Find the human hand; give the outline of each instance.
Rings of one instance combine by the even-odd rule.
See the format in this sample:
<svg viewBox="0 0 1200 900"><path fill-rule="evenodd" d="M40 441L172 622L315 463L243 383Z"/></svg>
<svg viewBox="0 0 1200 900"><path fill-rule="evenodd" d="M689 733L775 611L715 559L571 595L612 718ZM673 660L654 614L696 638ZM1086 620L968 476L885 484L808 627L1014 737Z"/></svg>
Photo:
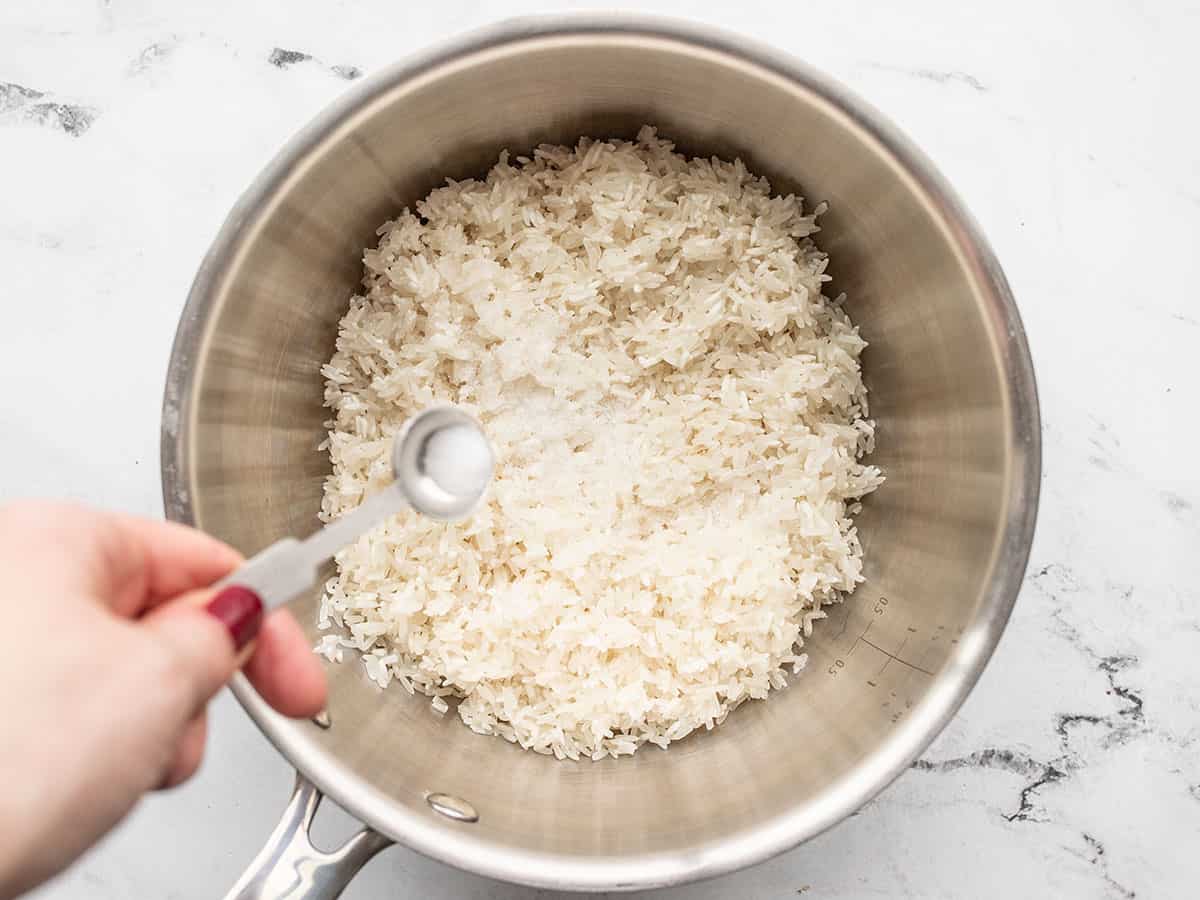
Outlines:
<svg viewBox="0 0 1200 900"><path fill-rule="evenodd" d="M259 598L241 588L216 593L207 587L237 566L242 557L221 542L184 526L57 503L23 502L0 508L0 612L10 634L0 664L0 874L0 899L17 895L62 869L120 820L146 791L176 785L191 776L200 765L206 737L205 705L240 666L267 702L286 716L309 717L324 707L326 692L324 674L296 620L284 610L263 615Z"/></svg>

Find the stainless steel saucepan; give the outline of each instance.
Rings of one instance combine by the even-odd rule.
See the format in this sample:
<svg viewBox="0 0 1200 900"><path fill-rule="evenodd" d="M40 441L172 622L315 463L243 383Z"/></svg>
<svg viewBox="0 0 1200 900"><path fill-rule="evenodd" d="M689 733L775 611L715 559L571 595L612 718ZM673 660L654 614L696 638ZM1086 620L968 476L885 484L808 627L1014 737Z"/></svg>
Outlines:
<svg viewBox="0 0 1200 900"><path fill-rule="evenodd" d="M251 554L284 536L314 531L328 458L316 449L323 435L321 366L332 354L336 325L362 275L361 255L381 223L444 181L485 173L502 149L524 154L540 142L573 144L580 136L632 136L643 123L654 123L686 153L741 158L779 190L830 203L819 237L853 317L871 344L863 361L887 484L868 499L859 520L868 581L816 627L807 672L768 701L744 703L718 730L617 761L562 763L471 732L454 718L431 715L428 699L375 688L355 662L330 667L329 720L295 722L276 715L241 678L232 688L250 715L298 772L298 789L280 827L231 897L335 897L365 859L394 840L455 866L506 880L553 888L621 890L679 883L749 865L808 839L853 812L911 764L962 703L998 641L1021 582L1035 522L1040 463L1039 419L1031 361L1009 288L981 233L927 159L864 103L798 61L727 35L676 23L616 15L520 20L439 48L368 79L290 142L238 203L201 267L179 325L164 399L162 469L166 510ZM314 851L306 827L322 791L363 821L367 830L336 854ZM315 638L316 591L292 605Z"/></svg>

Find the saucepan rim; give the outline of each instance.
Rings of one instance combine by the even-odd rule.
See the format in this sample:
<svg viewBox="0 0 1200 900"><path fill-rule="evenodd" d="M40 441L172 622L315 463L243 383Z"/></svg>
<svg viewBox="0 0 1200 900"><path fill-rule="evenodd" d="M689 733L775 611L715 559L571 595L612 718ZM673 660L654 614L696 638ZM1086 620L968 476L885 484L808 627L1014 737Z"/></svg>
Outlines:
<svg viewBox="0 0 1200 900"><path fill-rule="evenodd" d="M396 804L321 748L293 724L274 714L240 675L232 685L238 700L280 752L306 777L348 811L383 834L437 860L498 879L548 888L621 890L664 886L712 876L758 862L815 836L858 809L913 763L960 707L990 658L1011 612L1024 575L1035 526L1041 469L1040 415L1032 363L1020 318L1004 275L982 232L928 159L878 113L822 73L767 46L705 26L655 17L615 13L560 15L517 19L484 29L402 61L369 78L332 105L287 144L235 205L200 267L182 313L171 354L164 397L161 442L164 510L169 518L194 525L192 421L197 364L209 340L212 310L247 242L288 183L303 176L309 162L362 112L400 86L438 75L481 56L565 38L621 39L684 48L805 92L847 122L882 155L932 211L972 277L984 305L998 363L1006 378L1005 409L1011 441L1008 486L1002 533L994 548L991 579L976 620L960 641L955 656L918 707L864 763L812 802L687 853L672 852L600 858L518 850L476 837L467 826L448 835L445 824Z"/></svg>

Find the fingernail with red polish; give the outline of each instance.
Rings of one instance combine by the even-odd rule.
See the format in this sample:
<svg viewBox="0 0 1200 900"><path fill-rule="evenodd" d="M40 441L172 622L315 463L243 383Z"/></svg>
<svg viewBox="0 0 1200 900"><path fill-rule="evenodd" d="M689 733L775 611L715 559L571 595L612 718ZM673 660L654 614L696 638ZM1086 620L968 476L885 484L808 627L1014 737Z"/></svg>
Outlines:
<svg viewBox="0 0 1200 900"><path fill-rule="evenodd" d="M227 627L236 649L240 650L257 635L263 619L263 604L258 595L250 588L234 585L221 590L206 606L207 612L219 620Z"/></svg>

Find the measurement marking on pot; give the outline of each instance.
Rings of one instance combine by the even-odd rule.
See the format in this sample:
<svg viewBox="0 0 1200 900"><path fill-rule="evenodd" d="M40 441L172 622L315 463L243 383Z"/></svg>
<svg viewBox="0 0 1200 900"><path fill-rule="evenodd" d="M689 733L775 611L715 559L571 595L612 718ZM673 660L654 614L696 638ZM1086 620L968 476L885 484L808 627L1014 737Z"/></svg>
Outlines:
<svg viewBox="0 0 1200 900"><path fill-rule="evenodd" d="M832 637L833 641L839 640L845 632L848 626L850 615L850 607L843 602L842 607L841 606L843 613L842 618L841 629Z"/></svg>
<svg viewBox="0 0 1200 900"><path fill-rule="evenodd" d="M860 643L864 643L876 650L885 657L882 666L868 678L864 679L866 685L872 688L879 688L886 669L894 661L914 671L932 677L936 674L916 662L904 658L903 654L913 635L919 635L922 629L906 624L900 644L892 651L887 650L868 636L876 620L888 612L891 602L886 596L879 596L871 610L874 614L866 624L862 631L849 646L840 650L840 655L834 656L839 650L824 646L817 649L830 655L831 661L825 672L830 676L837 676L850 671L848 667L849 659ZM830 643L836 644L847 631L851 617L849 609L844 605L840 611L843 617L839 629L832 637ZM938 626L929 639L936 642L946 626Z"/></svg>
<svg viewBox="0 0 1200 900"><path fill-rule="evenodd" d="M856 640L846 652L847 657L854 652L859 642L865 640L865 636L870 630L874 623L873 621L868 623L866 627Z"/></svg>
<svg viewBox="0 0 1200 900"><path fill-rule="evenodd" d="M908 639L908 635L905 636L899 647L895 650L895 655L889 654L887 658L877 673L875 677L879 677L893 660L899 658L899 654L903 651L904 647L907 643Z"/></svg>
<svg viewBox="0 0 1200 900"><path fill-rule="evenodd" d="M903 659L879 646L866 638L865 634L858 639L871 646L891 659L914 670L932 677L934 673L922 667Z"/></svg>

